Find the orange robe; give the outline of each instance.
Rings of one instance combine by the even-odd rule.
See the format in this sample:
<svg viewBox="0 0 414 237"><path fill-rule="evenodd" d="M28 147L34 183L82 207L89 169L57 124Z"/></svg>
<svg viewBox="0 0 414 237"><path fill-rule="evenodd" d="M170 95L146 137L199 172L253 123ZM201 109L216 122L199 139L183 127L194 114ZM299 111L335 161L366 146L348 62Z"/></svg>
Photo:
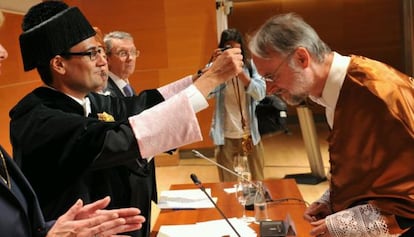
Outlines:
<svg viewBox="0 0 414 237"><path fill-rule="evenodd" d="M414 80L389 66L377 61L357 56L351 56L351 61L342 87L339 96L334 115L334 123L331 134L328 139L329 145L331 172L330 199L333 211L337 212L358 204L368 202L378 207L384 215L399 216L414 219Z"/></svg>

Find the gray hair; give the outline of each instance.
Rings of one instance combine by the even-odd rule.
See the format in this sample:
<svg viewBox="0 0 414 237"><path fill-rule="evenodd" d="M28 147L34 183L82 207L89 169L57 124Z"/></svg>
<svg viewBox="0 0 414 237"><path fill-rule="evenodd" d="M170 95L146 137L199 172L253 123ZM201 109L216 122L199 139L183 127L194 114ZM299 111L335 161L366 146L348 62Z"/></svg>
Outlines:
<svg viewBox="0 0 414 237"><path fill-rule="evenodd" d="M313 28L300 17L293 13L289 13L272 17L265 22L253 36L249 42L249 47L252 53L260 57L268 58L273 51L283 55L287 55L297 48L299 47L303 47L307 49L313 58L319 62L323 61L325 55L331 52L330 47L323 42Z"/></svg>
<svg viewBox="0 0 414 237"><path fill-rule="evenodd" d="M105 43L106 53L109 54L113 46L112 43L112 39L127 39L132 41L134 40L131 34L126 32L120 31L114 31L105 35L103 39L104 43Z"/></svg>

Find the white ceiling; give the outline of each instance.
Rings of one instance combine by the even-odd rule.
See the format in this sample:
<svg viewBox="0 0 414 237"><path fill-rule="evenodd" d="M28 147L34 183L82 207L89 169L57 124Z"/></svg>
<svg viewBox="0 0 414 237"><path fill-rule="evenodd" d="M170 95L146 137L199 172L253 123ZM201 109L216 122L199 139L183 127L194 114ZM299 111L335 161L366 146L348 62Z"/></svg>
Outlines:
<svg viewBox="0 0 414 237"><path fill-rule="evenodd" d="M25 14L30 7L36 4L41 2L41 0L0 0L0 9L6 12L10 12L20 14Z"/></svg>

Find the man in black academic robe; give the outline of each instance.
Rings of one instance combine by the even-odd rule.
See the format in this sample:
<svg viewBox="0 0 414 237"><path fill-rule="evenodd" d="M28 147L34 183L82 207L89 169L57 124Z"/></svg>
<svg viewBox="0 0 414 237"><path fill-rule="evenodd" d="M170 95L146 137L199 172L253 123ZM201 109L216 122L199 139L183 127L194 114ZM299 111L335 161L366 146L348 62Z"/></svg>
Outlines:
<svg viewBox="0 0 414 237"><path fill-rule="evenodd" d="M66 95L50 88L41 87L36 89L20 101L10 112L11 120L11 139L16 161L33 185L38 194L46 219L56 219L63 211L68 209L79 197L87 203L109 195L113 198L109 208L127 207L133 205L128 197L139 189L139 186L129 186L128 178L129 174L128 165L134 167L136 159L141 159L137 142L127 120L129 116L136 114L158 102L164 100L157 90L144 91L141 95L124 100L108 96L104 96L92 93L88 96L91 102L91 114L85 118L83 107ZM114 122L102 122L97 116L104 113L113 117Z"/></svg>
<svg viewBox="0 0 414 237"><path fill-rule="evenodd" d="M141 187L129 183L128 177L129 171L135 169L136 162L174 148L201 140L201 133L196 113L209 106L205 98L213 88L241 72L242 58L240 49L231 49L224 52L205 73L196 79L192 75L155 90L145 91L134 97L118 98L91 93L102 86L102 77L105 72L106 57L95 37L96 32L77 7L69 7L61 1L44 1L32 7L24 17L22 26L23 32L19 37L25 71L37 69L45 85L36 89L23 98L10 112L10 135L15 159L30 182L38 196L41 207L47 220L54 219L79 198L88 203L110 194L112 201L109 208L135 206L130 197Z"/></svg>

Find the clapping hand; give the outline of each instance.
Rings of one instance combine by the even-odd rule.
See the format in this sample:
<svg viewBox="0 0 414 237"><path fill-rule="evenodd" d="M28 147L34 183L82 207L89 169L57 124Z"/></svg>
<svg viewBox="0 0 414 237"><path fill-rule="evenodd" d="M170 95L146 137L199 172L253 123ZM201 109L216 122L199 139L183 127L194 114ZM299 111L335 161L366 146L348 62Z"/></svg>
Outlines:
<svg viewBox="0 0 414 237"><path fill-rule="evenodd" d="M107 207L110 201L110 197L106 197L97 201L84 206L82 200L78 200L66 213L59 217L49 232L46 237L88 237L92 236L97 237L103 237L116 235L116 234L140 229L145 221L145 217L138 215L140 214L140 210L136 208L127 208L108 210L104 210L103 208Z"/></svg>

